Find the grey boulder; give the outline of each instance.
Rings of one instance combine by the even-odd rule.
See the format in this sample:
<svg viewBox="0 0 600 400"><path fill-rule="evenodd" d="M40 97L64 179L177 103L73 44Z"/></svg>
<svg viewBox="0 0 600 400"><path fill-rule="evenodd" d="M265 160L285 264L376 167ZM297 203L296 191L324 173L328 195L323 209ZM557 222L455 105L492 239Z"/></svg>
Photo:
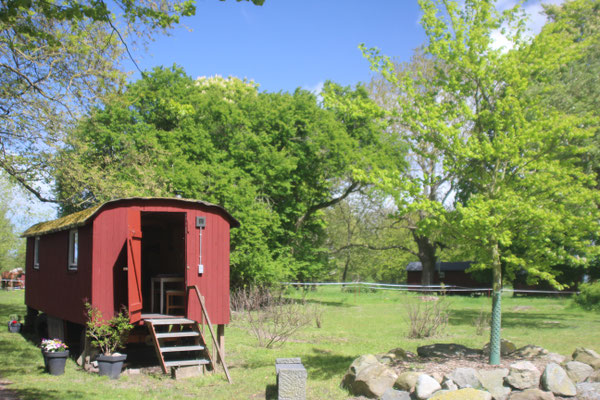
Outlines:
<svg viewBox="0 0 600 400"><path fill-rule="evenodd" d="M555 400L555 395L551 392L544 392L539 389L535 388L536 389L529 389L522 391L512 392L508 399L509 400Z"/></svg>
<svg viewBox="0 0 600 400"><path fill-rule="evenodd" d="M594 371L593 367L587 364L577 361L570 361L565 364L565 369L570 379L575 383L579 383L585 381Z"/></svg>
<svg viewBox="0 0 600 400"><path fill-rule="evenodd" d="M527 345L522 347L511 353L511 356L518 358L532 359L548 355L549 353L547 350L539 346L531 345Z"/></svg>
<svg viewBox="0 0 600 400"><path fill-rule="evenodd" d="M379 398L384 394L386 390L392 388L395 382L398 377L394 370L380 363L369 365L358 372L354 381L350 387L351 392L356 395L362 395L371 398Z"/></svg>
<svg viewBox="0 0 600 400"><path fill-rule="evenodd" d="M354 382L359 372L370 365L379 364L378 360L375 356L371 354L366 354L368 355L363 355L355 359L350 366L342 381L341 386L345 388L350 388Z"/></svg>
<svg viewBox="0 0 600 400"><path fill-rule="evenodd" d="M541 377L542 388L559 396L575 396L577 392L575 385L568 376L565 370L557 364L553 363L548 363Z"/></svg>
<svg viewBox="0 0 600 400"><path fill-rule="evenodd" d="M410 396L409 392L396 390L392 388L388 388L384 393L380 400L410 400Z"/></svg>
<svg viewBox="0 0 600 400"><path fill-rule="evenodd" d="M481 351L476 349L472 349L465 346L459 344L449 343L447 344L443 343L434 344L423 346L417 348L417 352L420 357L440 357L444 358L451 357L460 357L465 356L480 355Z"/></svg>
<svg viewBox="0 0 600 400"><path fill-rule="evenodd" d="M425 374L421 372L407 371L399 374L394 386L397 389L404 391L411 392L415 389L417 382L419 376Z"/></svg>
<svg viewBox="0 0 600 400"><path fill-rule="evenodd" d="M487 370L482 370L478 372L479 380L483 388L492 394L492 397L496 400L505 400L511 392L511 388L504 385L504 379L509 373L508 369L502 368Z"/></svg>
<svg viewBox="0 0 600 400"><path fill-rule="evenodd" d="M458 368L447 376L450 379L461 389L466 388L477 388L481 387L481 383L478 377L477 371L472 368Z"/></svg>
<svg viewBox="0 0 600 400"><path fill-rule="evenodd" d="M572 356L573 360L582 362L587 364L591 366L595 369L600 369L600 355L593 350L585 348L577 348L574 352Z"/></svg>
<svg viewBox="0 0 600 400"><path fill-rule="evenodd" d="M423 374L418 377L417 383L415 389L415 394L417 398L421 400L425 400L432 396L434 392L441 390L441 386L435 379L428 375Z"/></svg>
<svg viewBox="0 0 600 400"><path fill-rule="evenodd" d="M577 400L600 400L600 383L596 383L584 382L585 383L580 383L576 385L578 394L577 395Z"/></svg>
<svg viewBox="0 0 600 400"><path fill-rule="evenodd" d="M530 361L520 361L510 365L509 369L509 373L505 378L505 382L515 389L522 390L532 388L538 388L541 374L537 368Z"/></svg>
<svg viewBox="0 0 600 400"><path fill-rule="evenodd" d="M513 342L506 339L501 339L500 348L500 353L503 357L510 354L517 350L516 346ZM484 354L489 354L490 352L490 343L488 342L485 346L484 344L483 350L482 350Z"/></svg>

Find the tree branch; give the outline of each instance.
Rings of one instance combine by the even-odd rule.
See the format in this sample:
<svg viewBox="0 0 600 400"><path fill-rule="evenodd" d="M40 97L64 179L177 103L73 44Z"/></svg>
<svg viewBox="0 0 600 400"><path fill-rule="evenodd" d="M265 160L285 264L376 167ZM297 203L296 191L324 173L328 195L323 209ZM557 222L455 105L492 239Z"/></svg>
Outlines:
<svg viewBox="0 0 600 400"><path fill-rule="evenodd" d="M300 228L307 219L318 210L330 207L340 202L349 196L350 194L355 192L361 188L360 183L356 182L352 182L340 196L311 206L308 209L296 222L296 230L299 230Z"/></svg>
<svg viewBox="0 0 600 400"><path fill-rule="evenodd" d="M418 257L418 253L404 246L400 245L396 245L384 246L380 247L367 244L348 244L348 245L338 248L331 253L335 254L347 249L352 248L365 248L371 250L379 251L392 250L396 249L397 250L401 250L409 253L413 255Z"/></svg>

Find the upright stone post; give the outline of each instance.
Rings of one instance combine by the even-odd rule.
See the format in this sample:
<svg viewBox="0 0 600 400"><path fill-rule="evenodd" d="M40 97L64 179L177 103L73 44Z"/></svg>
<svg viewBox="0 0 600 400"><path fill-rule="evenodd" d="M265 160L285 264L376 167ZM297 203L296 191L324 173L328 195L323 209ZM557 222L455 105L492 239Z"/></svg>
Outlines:
<svg viewBox="0 0 600 400"><path fill-rule="evenodd" d="M276 367L278 394L278 400L306 400L306 390L307 372L301 362L301 358L278 358L276 361Z"/></svg>

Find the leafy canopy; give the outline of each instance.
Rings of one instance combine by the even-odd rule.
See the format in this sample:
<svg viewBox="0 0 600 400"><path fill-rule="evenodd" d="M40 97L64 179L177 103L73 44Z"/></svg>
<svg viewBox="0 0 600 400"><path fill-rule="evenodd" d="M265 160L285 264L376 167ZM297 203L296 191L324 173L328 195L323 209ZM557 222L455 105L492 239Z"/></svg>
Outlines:
<svg viewBox="0 0 600 400"><path fill-rule="evenodd" d="M270 282L287 278L311 279L320 274L327 262L325 249L321 247L324 225L323 210L360 189L364 185L353 176L352 168L362 169L385 163L385 154L391 146L384 145L380 127L374 119L374 107L365 111L355 104L371 102L364 88L353 90L328 83L324 92L335 91L342 94L340 103L320 107L314 94L301 90L291 93L261 93L255 83L232 78L212 77L193 80L177 67L155 69L98 108L70 134L67 148L60 153L60 162L56 171L57 195L63 202L65 213L108 199L134 195L172 196L178 194L187 198L197 198L222 205L241 222L241 228L232 231L232 273L234 283Z"/></svg>
<svg viewBox="0 0 600 400"><path fill-rule="evenodd" d="M126 75L122 68L125 57L131 58L130 49L138 41L143 44L157 34L166 33L183 18L195 14L195 2L191 0L116 0L109 2L98 0L46 0L42 1L22 0L5 0L0 2L0 114L0 167L42 201L55 201L44 188L50 185L52 178L50 174L56 150L62 146L65 133L79 116L83 115L92 107L100 103L104 97L124 84ZM256 4L262 4L263 0L252 0Z"/></svg>

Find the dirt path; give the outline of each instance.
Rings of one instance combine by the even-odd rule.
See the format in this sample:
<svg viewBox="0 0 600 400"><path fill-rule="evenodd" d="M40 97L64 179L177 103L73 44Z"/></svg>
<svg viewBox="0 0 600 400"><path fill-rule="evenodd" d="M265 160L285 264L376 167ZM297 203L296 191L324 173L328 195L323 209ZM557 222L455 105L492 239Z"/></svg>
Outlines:
<svg viewBox="0 0 600 400"><path fill-rule="evenodd" d="M11 382L3 379L0 379L0 400L19 400L19 398L17 394L12 390L6 387L11 384Z"/></svg>

